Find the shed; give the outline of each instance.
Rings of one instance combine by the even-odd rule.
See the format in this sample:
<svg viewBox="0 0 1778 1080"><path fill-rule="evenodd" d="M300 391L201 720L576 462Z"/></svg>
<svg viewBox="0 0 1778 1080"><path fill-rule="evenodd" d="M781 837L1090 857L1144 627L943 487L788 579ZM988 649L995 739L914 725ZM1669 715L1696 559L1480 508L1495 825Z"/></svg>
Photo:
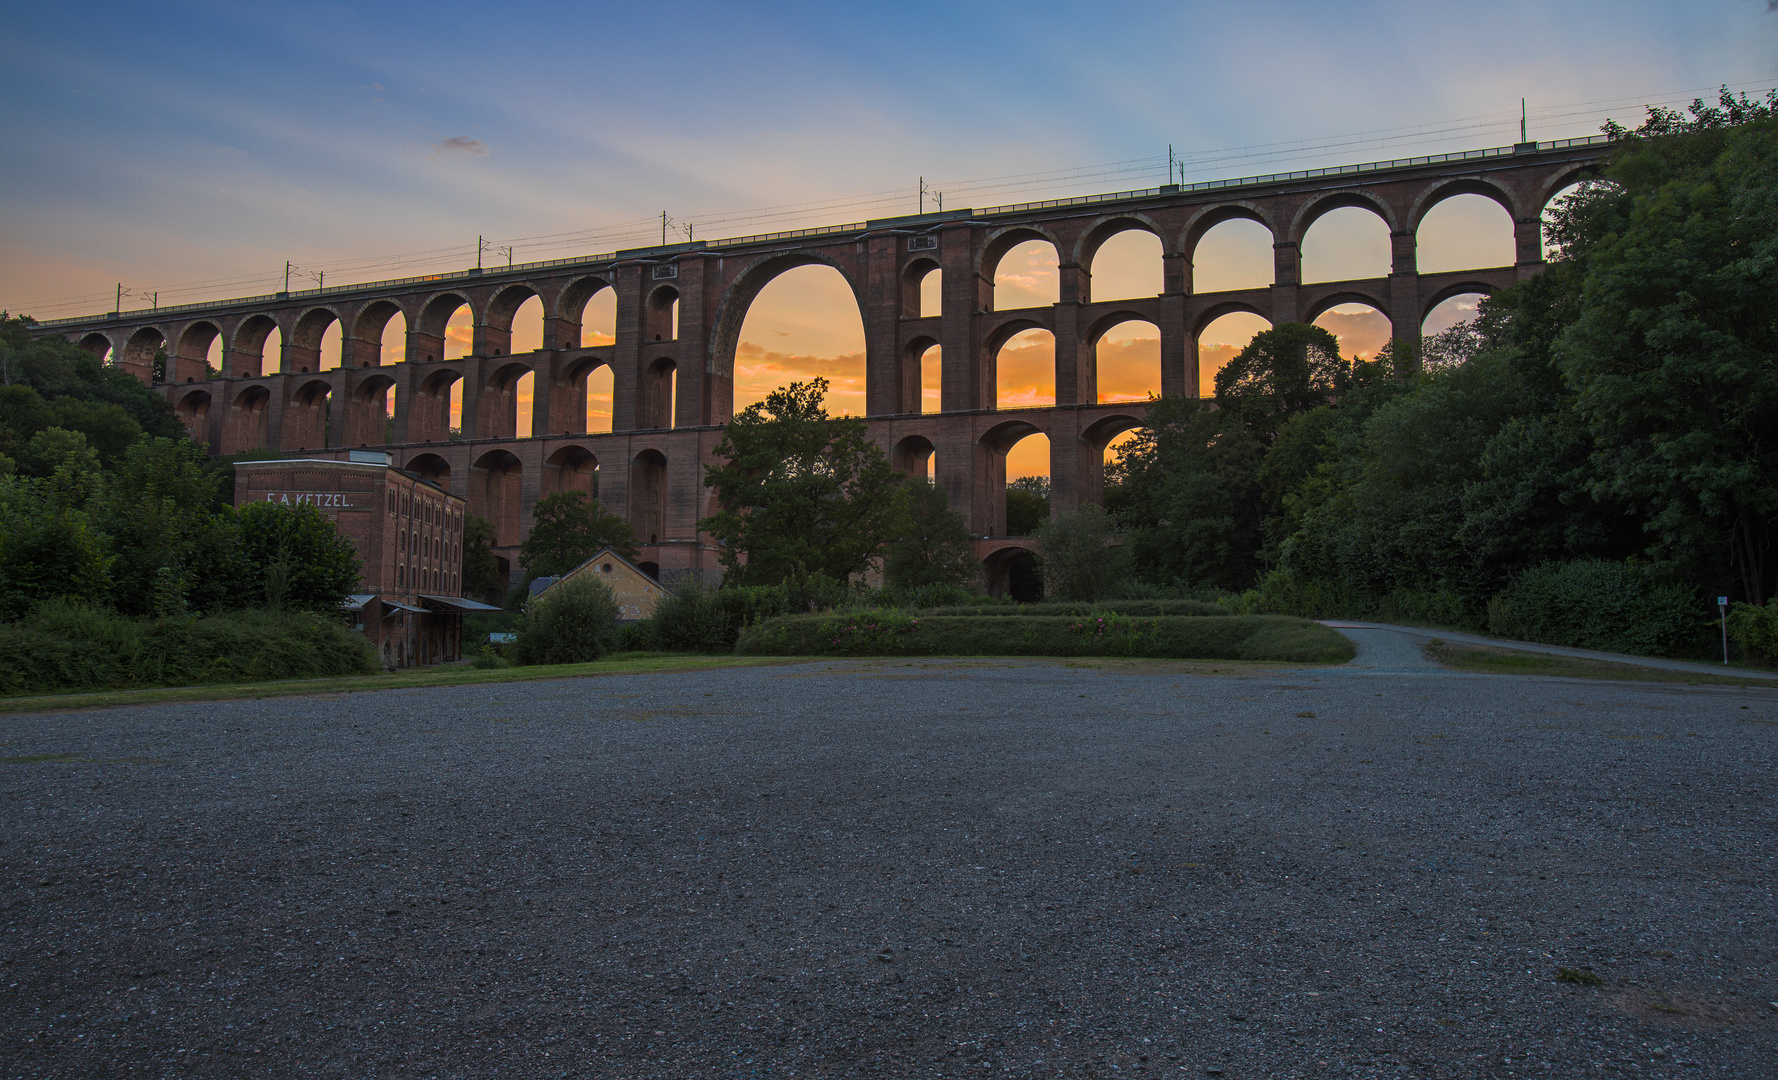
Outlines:
<svg viewBox="0 0 1778 1080"><path fill-rule="evenodd" d="M591 574L610 587L618 603L620 621L637 621L651 617L659 599L673 594L656 579L613 550L607 547L533 594L534 598L581 574Z"/></svg>

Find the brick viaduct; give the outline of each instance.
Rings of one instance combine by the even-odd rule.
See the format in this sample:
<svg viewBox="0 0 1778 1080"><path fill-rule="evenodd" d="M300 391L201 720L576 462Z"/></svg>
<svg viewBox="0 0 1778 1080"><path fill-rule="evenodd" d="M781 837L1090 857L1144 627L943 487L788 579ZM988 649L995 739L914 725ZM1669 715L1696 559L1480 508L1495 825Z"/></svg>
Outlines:
<svg viewBox="0 0 1778 1080"><path fill-rule="evenodd" d="M1550 198L1600 164L1608 146L1593 138L993 208L954 211L792 232L624 251L609 255L43 323L151 384L156 351L168 354L162 388L195 439L224 454L264 446L295 456L339 456L360 446L388 450L398 465L437 481L496 524L499 555L512 564L536 499L555 491L598 488L602 503L628 516L665 581L720 573L714 546L694 525L712 507L702 470L731 415L737 339L750 302L778 273L806 264L826 264L842 273L857 298L866 336L866 408L870 433L902 469L922 474L936 452L935 476L968 520L991 584L1026 540L1004 536L1005 451L1034 431L1049 437L1053 509L1101 498L1105 445L1143 420L1142 402L1100 403L1095 368L1095 343L1120 322L1144 320L1160 328L1162 393L1198 393L1197 337L1209 322L1232 311L1252 312L1273 322L1312 321L1333 305L1363 301L1388 316L1396 337L1417 338L1425 314L1451 295L1492 292L1539 271L1542 264L1541 214ZM1459 193L1498 201L1515 223L1516 264L1455 273L1419 274L1415 230L1434 204ZM1385 278L1309 284L1300 282L1299 245L1316 217L1343 206L1379 214L1392 235L1392 272ZM1258 221L1274 237L1275 283L1243 291L1195 293L1191 265L1196 243L1212 226L1234 217ZM1154 233L1164 250L1164 291L1152 297L1101 302L1092 298L1090 266L1101 243L1130 228ZM1051 331L1056 347L1054 407L996 409L996 354L1009 337L1032 327ZM995 310L996 264L1012 247L1029 239L1053 244L1060 267L1060 301L1037 309ZM582 348L581 318L589 300L606 287L615 291L616 343ZM602 364L613 371L613 432L585 431L587 377ZM545 309L541 349L511 354L513 313L534 295ZM920 357L932 345L942 346L941 412L920 414ZM445 323L464 304L474 313L470 355L444 360ZM405 363L381 365L382 330L398 311L408 326ZM533 437L517 437L515 384L534 372ZM920 312L920 281L941 271L941 312ZM323 369L322 334L337 321L343 353ZM449 432L450 387L462 380L460 433ZM261 353L274 326L283 346L274 366ZM221 376L211 378L205 357L221 338ZM396 388L392 439L385 436L386 391Z"/></svg>

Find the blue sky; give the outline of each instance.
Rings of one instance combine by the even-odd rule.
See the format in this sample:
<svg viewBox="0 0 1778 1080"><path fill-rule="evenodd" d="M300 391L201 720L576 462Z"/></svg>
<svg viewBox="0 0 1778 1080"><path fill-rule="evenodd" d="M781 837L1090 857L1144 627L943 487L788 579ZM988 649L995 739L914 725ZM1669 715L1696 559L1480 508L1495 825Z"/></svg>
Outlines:
<svg viewBox="0 0 1778 1080"><path fill-rule="evenodd" d="M956 207L1159 183L1168 143L1187 154L1273 144L1272 153L1225 154L1193 166L1194 179L1513 142L1519 97L1530 99L1534 138L1592 133L1607 113L1633 123L1639 102L1725 82L1759 90L1778 84L1778 17L1763 0L1619 3L891 4L148 4L14 5L0 49L5 154L0 157L0 306L49 317L101 310L114 282L176 302L264 291L289 259L345 282L468 265L478 233L517 248L516 258L551 258L647 243L663 208L710 237L911 212L921 174ZM1115 163L1139 164L1028 185L965 182Z"/></svg>

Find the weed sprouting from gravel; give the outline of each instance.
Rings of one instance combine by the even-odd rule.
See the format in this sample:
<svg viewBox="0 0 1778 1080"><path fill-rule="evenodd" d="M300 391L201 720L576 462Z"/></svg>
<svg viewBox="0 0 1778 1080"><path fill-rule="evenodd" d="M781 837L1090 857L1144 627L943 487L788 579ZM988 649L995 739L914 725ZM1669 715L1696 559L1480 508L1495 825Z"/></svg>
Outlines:
<svg viewBox="0 0 1778 1080"><path fill-rule="evenodd" d="M1589 968L1557 967L1556 980L1560 982L1596 987L1604 985L1604 980Z"/></svg>

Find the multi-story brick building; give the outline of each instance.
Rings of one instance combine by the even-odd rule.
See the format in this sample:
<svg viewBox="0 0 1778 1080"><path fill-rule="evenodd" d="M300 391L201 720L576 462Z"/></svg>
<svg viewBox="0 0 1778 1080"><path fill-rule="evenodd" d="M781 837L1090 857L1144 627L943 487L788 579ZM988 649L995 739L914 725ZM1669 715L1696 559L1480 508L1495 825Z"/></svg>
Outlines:
<svg viewBox="0 0 1778 1080"><path fill-rule="evenodd" d="M341 533L352 541L362 562L359 590L349 600L353 625L376 644L387 667L446 662L460 658L462 617L466 611L495 609L461 596L462 543L467 502L418 475L391 467L389 456L378 451L351 451L344 460L300 459L240 463L236 467L235 505L266 501L312 505L332 519Z"/></svg>

